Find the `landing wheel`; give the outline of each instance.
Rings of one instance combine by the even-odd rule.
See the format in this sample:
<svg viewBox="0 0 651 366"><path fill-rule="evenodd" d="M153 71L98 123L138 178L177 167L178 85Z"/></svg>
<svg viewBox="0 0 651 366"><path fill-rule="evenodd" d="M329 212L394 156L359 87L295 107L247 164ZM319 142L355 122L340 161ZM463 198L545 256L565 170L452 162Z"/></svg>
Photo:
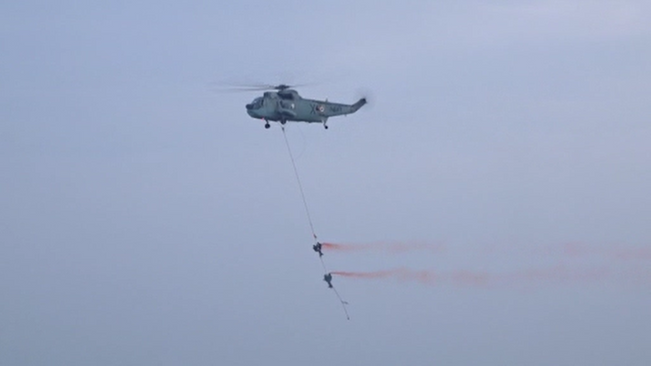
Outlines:
<svg viewBox="0 0 651 366"><path fill-rule="evenodd" d="M328 129L328 126L326 125L323 126L325 127L323 128Z"/></svg>
<svg viewBox="0 0 651 366"><path fill-rule="evenodd" d="M265 126L266 129L269 129L270 128L270 124L268 123L266 123Z"/></svg>
<svg viewBox="0 0 651 366"><path fill-rule="evenodd" d="M286 123L286 121L284 120L282 120L280 121L282 125L285 125Z"/></svg>

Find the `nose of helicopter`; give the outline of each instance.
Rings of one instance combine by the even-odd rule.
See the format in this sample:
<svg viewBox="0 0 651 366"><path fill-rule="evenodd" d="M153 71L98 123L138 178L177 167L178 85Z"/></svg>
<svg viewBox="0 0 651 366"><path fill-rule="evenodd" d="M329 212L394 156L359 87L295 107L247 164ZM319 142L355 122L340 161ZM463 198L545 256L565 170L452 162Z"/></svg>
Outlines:
<svg viewBox="0 0 651 366"><path fill-rule="evenodd" d="M248 103L250 104L246 104L246 107L247 113L250 117L257 118L256 114L254 110L253 105L252 103Z"/></svg>

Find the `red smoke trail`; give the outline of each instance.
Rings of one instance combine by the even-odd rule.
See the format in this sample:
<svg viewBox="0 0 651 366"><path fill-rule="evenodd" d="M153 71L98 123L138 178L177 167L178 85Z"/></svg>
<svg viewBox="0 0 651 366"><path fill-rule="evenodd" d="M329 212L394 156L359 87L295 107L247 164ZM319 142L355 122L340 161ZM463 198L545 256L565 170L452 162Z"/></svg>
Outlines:
<svg viewBox="0 0 651 366"><path fill-rule="evenodd" d="M489 277L487 274L478 272L462 271L453 272L448 274L438 273L431 271L418 271L402 268L386 270L368 272L356 272L336 271L330 272L334 275L360 279L374 279L393 278L402 281L413 281L428 284L434 284L440 282L451 281L455 283L462 284L480 286L487 284Z"/></svg>
<svg viewBox="0 0 651 366"><path fill-rule="evenodd" d="M564 243L542 245L538 246L523 244L495 244L478 249L488 254L498 254L496 253L519 255L529 255L533 254L538 255L566 257L572 259L578 259L599 258L618 261L645 260L651 260L651 246L633 246L621 244L590 244L582 242L568 242Z"/></svg>
<svg viewBox="0 0 651 366"><path fill-rule="evenodd" d="M428 250L437 252L441 252L445 250L444 245L421 242L381 242L361 244L339 243L332 243L326 242L322 244L322 249L330 251L386 251L396 253L418 250Z"/></svg>
<svg viewBox="0 0 651 366"><path fill-rule="evenodd" d="M582 270L572 270L562 266L543 269L530 269L505 273L493 273L474 271L465 271L439 272L424 270L419 271L402 268L368 272L333 271L333 275L359 279L394 279L405 282L417 282L429 285L450 283L454 285L481 287L503 284L529 284L551 282L599 282L608 278L611 273L608 269L602 267Z"/></svg>
<svg viewBox="0 0 651 366"><path fill-rule="evenodd" d="M561 244L554 250L552 246L547 246L545 252L548 254L560 254L572 259L576 259L601 258L606 260L622 262L645 261L651 260L651 247L647 246L628 246L620 244L600 245L590 245L585 243L575 242Z"/></svg>
<svg viewBox="0 0 651 366"><path fill-rule="evenodd" d="M612 260L651 260L651 246L642 246L635 247L618 244L604 245L593 245L581 242L566 242L568 243L551 244L541 246L522 244L497 244L475 247L474 250L484 254L528 255L563 256L571 258L580 258L599 257ZM382 242L360 243L344 243L322 242L323 251L338 252L357 252L382 251L394 254L413 251L429 251L438 253L449 252L448 246L429 242ZM454 246L453 250L466 250L473 249L466 246Z"/></svg>
<svg viewBox="0 0 651 366"><path fill-rule="evenodd" d="M392 270L387 270L368 272L361 272L339 271L335 271L331 272L331 274L340 276L356 278L374 279L379 278L383 278L395 276L406 270L400 269L394 269Z"/></svg>
<svg viewBox="0 0 651 366"><path fill-rule="evenodd" d="M611 250L610 254L612 258L622 260L647 260L651 259L651 247L644 247L642 248L619 248Z"/></svg>

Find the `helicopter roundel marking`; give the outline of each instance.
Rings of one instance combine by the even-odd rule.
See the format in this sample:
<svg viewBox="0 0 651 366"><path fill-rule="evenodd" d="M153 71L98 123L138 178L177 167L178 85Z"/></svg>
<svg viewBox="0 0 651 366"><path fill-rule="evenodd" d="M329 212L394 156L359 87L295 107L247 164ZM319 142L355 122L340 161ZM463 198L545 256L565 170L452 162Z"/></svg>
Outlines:
<svg viewBox="0 0 651 366"><path fill-rule="evenodd" d="M323 105L319 105L317 108L318 111L322 113L325 111L325 107Z"/></svg>

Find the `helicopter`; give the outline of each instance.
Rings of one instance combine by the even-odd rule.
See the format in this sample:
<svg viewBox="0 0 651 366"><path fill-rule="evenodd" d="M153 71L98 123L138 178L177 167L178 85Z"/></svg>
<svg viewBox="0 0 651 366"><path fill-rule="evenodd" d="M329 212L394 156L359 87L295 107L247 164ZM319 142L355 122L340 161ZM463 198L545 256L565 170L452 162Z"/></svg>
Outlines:
<svg viewBox="0 0 651 366"><path fill-rule="evenodd" d="M280 122L283 126L289 121L295 122L322 123L325 129L328 129L327 121L331 117L346 115L354 113L367 103L366 98L362 98L353 104L332 103L327 100L324 101L302 98L292 85L281 84L279 85L268 85L247 90L276 90L264 92L263 96L255 98L251 103L246 104L247 113L253 118L257 119L261 119L265 121L265 128L270 128L270 121Z"/></svg>

